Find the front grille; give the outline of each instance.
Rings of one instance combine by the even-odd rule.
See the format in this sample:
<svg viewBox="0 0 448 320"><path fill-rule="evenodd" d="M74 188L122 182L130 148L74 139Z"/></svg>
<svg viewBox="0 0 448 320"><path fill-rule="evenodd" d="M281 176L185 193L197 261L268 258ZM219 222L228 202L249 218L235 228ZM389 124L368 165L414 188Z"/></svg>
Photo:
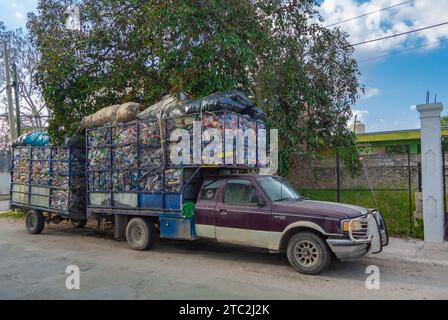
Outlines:
<svg viewBox="0 0 448 320"><path fill-rule="evenodd" d="M363 218L359 218L351 220L349 224L349 235L351 240L353 241L360 242L369 241L371 237L370 234L369 225L369 221L367 217L361 217Z"/></svg>

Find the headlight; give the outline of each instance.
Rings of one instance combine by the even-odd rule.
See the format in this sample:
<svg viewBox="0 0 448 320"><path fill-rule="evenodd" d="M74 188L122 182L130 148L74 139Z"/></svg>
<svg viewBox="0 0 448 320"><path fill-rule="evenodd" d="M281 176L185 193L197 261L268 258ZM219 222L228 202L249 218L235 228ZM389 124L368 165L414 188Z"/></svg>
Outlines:
<svg viewBox="0 0 448 320"><path fill-rule="evenodd" d="M345 232L349 232L350 228L351 225L351 231L361 230L363 227L360 219L354 219L352 220L346 220L342 222L342 231Z"/></svg>

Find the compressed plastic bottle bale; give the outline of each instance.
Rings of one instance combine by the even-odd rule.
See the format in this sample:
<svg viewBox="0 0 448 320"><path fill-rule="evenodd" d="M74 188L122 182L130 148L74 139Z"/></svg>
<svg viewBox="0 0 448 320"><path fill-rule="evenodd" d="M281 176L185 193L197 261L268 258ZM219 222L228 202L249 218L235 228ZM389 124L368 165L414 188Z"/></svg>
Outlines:
<svg viewBox="0 0 448 320"><path fill-rule="evenodd" d="M117 112L120 106L121 105L113 105L101 109L93 114L85 117L80 122L79 126L81 130L92 128L100 127L110 123L112 123L116 120Z"/></svg>
<svg viewBox="0 0 448 320"><path fill-rule="evenodd" d="M141 172L140 187L139 185L140 191L147 191L151 192L158 191L162 191L162 175L159 167L156 169L152 169L142 170Z"/></svg>
<svg viewBox="0 0 448 320"><path fill-rule="evenodd" d="M125 169L136 168L138 159L137 144L131 144L126 146L116 147L113 150L113 165L115 169Z"/></svg>
<svg viewBox="0 0 448 320"><path fill-rule="evenodd" d="M159 124L157 120L151 120L149 121L139 122L140 130L139 137L139 141L141 145L149 146L153 148L160 148L161 146L160 133L160 128Z"/></svg>
<svg viewBox="0 0 448 320"><path fill-rule="evenodd" d="M129 122L135 120L138 113L145 108L141 104L133 102L126 102L128 103L121 104L117 110L116 114L116 118L115 121L117 122L124 123Z"/></svg>
<svg viewBox="0 0 448 320"><path fill-rule="evenodd" d="M95 149L89 150L88 158L89 169L100 170L106 170L110 169L110 149L108 148L97 148L99 149Z"/></svg>
<svg viewBox="0 0 448 320"><path fill-rule="evenodd" d="M170 192L179 192L181 191L182 183L182 170L180 169L170 169L165 171L165 191Z"/></svg>
<svg viewBox="0 0 448 320"><path fill-rule="evenodd" d="M100 145L109 145L111 142L111 135L110 131L108 127L104 128L101 128L88 131L88 143L90 147L96 147Z"/></svg>
<svg viewBox="0 0 448 320"><path fill-rule="evenodd" d="M131 125L119 126L113 128L113 143L116 145L128 144L136 142L137 138L137 127L136 123Z"/></svg>

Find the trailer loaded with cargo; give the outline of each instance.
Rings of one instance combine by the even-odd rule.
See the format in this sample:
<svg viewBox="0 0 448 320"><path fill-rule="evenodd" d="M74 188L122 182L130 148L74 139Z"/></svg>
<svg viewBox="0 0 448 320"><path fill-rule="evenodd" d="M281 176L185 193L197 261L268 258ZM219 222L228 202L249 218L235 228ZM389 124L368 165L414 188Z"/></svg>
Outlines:
<svg viewBox="0 0 448 320"><path fill-rule="evenodd" d="M379 210L304 199L280 177L259 174L259 169L268 166L269 153L268 148L269 135L264 121L265 115L242 93L231 91L212 95L193 101L187 101L168 96L145 110L139 105L131 103L109 107L85 118L82 122L85 133L85 147L80 149L69 147L22 145L13 149L11 207L28 211L26 220L29 233L41 233L44 221L55 222L69 218L82 227L87 218L113 222L115 239L126 239L131 249L148 250L161 238L192 240L203 238L285 252L291 265L301 273L318 274L327 268L333 255L340 259L358 258L369 252L378 253L388 242L387 230Z"/></svg>
<svg viewBox="0 0 448 320"><path fill-rule="evenodd" d="M64 219L70 219L76 227L82 227L86 224L85 205L85 153L82 148L68 147L60 147L48 145L21 145L12 147L12 166L10 196L10 208L21 208L29 212L26 217L26 225L29 233L40 233L44 227L45 220L54 222L58 222Z"/></svg>

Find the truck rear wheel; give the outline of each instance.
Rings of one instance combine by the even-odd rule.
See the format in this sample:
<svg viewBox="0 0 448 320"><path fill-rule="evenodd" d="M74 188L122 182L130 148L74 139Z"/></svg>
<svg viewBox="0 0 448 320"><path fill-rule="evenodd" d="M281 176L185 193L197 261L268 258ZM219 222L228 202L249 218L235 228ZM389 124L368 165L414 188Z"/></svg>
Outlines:
<svg viewBox="0 0 448 320"><path fill-rule="evenodd" d="M25 220L26 226L28 233L33 234L39 234L43 231L45 224L45 218L42 213L41 211L35 210L30 210L26 215Z"/></svg>
<svg viewBox="0 0 448 320"><path fill-rule="evenodd" d="M154 246L158 239L158 234L154 224L146 219L140 218L132 218L127 225L126 230L126 237L128 244L132 249L140 251L147 250Z"/></svg>
<svg viewBox="0 0 448 320"><path fill-rule="evenodd" d="M324 239L318 235L310 232L299 232L290 239L287 249L287 256L289 261L293 268L302 273L315 275L321 273L329 267L332 257L332 253Z"/></svg>
<svg viewBox="0 0 448 320"><path fill-rule="evenodd" d="M70 219L70 221L73 226L73 227L77 228L81 228L85 227L85 226L87 223L87 219Z"/></svg>

